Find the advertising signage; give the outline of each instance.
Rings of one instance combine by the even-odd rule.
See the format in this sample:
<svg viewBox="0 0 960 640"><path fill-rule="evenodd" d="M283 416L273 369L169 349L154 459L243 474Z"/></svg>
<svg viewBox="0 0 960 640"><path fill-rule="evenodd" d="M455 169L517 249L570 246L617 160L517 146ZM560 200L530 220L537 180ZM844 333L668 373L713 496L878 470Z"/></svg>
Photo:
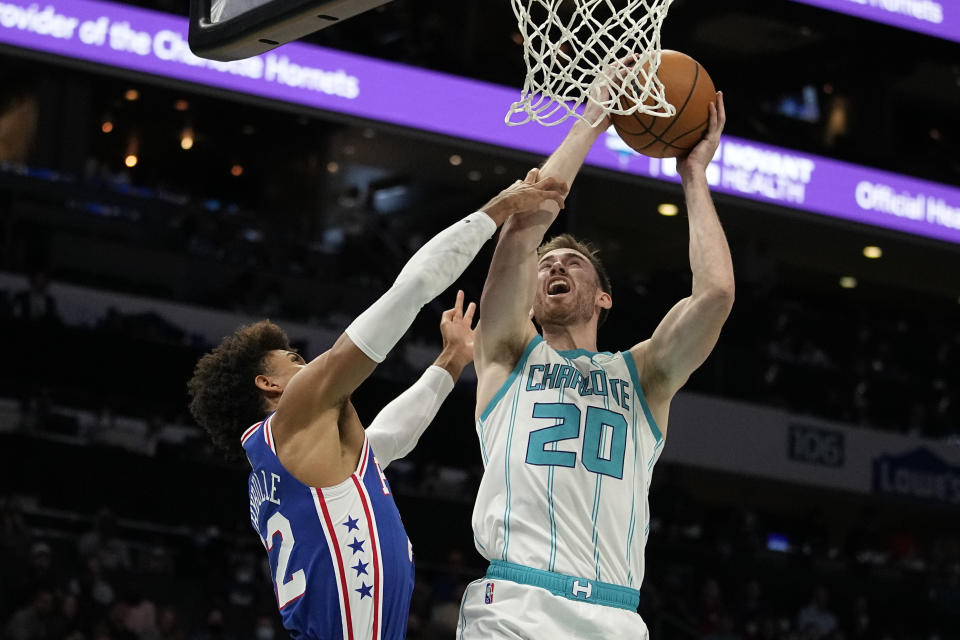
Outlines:
<svg viewBox="0 0 960 640"><path fill-rule="evenodd" d="M187 44L188 20L182 17L99 0L0 0L0 44L312 108L368 119L537 154L549 155L562 139L566 128L529 125L510 128L502 118L518 93L515 89L295 42L256 57L233 62L212 61L194 56ZM960 243L960 187L944 185L725 135L708 175L713 191L954 243ZM675 161L654 159L632 152L611 129L593 148L586 159L588 165L669 182L679 182Z"/></svg>
<svg viewBox="0 0 960 640"><path fill-rule="evenodd" d="M912 31L960 42L960 4L955 0L793 0L803 3Z"/></svg>

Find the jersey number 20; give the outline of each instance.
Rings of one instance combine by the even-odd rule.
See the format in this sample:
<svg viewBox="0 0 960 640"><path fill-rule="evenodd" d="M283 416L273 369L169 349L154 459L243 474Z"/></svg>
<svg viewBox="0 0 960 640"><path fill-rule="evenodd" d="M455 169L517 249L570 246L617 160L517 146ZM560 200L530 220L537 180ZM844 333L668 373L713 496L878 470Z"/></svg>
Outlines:
<svg viewBox="0 0 960 640"><path fill-rule="evenodd" d="M274 535L280 534L281 543L276 568L276 579L275 583L278 603L278 607L281 609L304 594L306 587L305 572L301 569L293 573L288 581L284 581L291 553L295 541L289 520L277 511L267 521L268 536L267 541L267 551L272 551Z"/></svg>
<svg viewBox="0 0 960 640"><path fill-rule="evenodd" d="M591 472L622 479L627 431L627 420L622 414L601 407L589 406L585 418L581 461L584 467ZM529 435L526 463L535 465L575 467L577 454L573 452L546 448L548 444L580 437L581 427L581 412L579 407L570 403L535 403L532 418L559 420L556 424L533 431Z"/></svg>

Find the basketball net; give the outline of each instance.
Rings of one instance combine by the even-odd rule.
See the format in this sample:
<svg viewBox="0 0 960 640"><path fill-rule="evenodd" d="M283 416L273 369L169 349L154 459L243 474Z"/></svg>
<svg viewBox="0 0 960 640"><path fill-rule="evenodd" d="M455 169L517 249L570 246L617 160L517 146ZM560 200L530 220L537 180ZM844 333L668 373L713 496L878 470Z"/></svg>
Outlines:
<svg viewBox="0 0 960 640"><path fill-rule="evenodd" d="M512 103L504 122L512 126L534 121L547 126L559 124L572 115L594 126L607 114L629 115L637 113L659 116L673 116L676 110L666 101L663 86L656 75L660 62L660 30L672 0L511 0L524 45L524 57L527 71L520 101ZM588 101L601 107L603 111L589 122L584 118L582 108ZM596 91L593 87L600 84L608 86L607 93Z"/></svg>

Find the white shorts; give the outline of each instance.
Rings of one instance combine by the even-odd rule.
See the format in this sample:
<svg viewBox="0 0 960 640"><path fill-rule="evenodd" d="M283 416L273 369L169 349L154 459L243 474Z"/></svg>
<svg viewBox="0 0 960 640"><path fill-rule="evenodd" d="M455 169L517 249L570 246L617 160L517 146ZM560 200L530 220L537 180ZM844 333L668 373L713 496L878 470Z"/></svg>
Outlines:
<svg viewBox="0 0 960 640"><path fill-rule="evenodd" d="M485 577L470 583L465 591L461 606L456 640L485 640L489 639L532 640L648 640L648 630L640 615L634 611L596 604L571 600L551 593L546 589L505 580Z"/></svg>

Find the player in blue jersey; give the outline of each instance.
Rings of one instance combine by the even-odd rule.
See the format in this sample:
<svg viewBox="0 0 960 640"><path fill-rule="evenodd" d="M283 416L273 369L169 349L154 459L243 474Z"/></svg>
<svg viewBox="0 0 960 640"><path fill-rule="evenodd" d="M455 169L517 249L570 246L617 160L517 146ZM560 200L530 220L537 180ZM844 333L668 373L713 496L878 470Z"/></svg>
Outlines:
<svg viewBox="0 0 960 640"><path fill-rule="evenodd" d="M269 556L278 605L286 628L294 638L399 640L404 637L413 582L412 550L381 468L408 452L431 419L465 362L463 345L447 351L416 384L387 407L365 431L349 397L408 329L420 308L452 284L500 225L511 216L525 217L538 210L548 200L561 207L567 189L558 179L527 180L512 184L482 208L433 237L408 262L390 289L348 327L330 349L308 363L290 348L281 329L266 321L240 329L199 361L189 385L192 414L220 447L238 452L241 445L252 467L248 485L251 521ZM460 335L454 342L464 342L472 309L462 314L462 295L444 320L445 338Z"/></svg>
<svg viewBox="0 0 960 640"><path fill-rule="evenodd" d="M733 303L734 283L731 255L707 186L706 168L717 150L725 119L722 97L718 92L705 138L678 163L689 216L692 292L669 311L650 337L617 354L597 351L597 328L613 305L611 285L593 247L566 234L541 245L545 233L559 211L548 205L535 216L507 222L502 230L482 294L475 353L478 376L477 427L485 469L472 519L477 549L491 562L486 577L469 585L462 602L458 638L647 639L647 630L637 611L649 522L648 494L651 472L662 450L671 398L712 350ZM537 178L554 177L571 184L591 145L611 124L605 118L595 129L577 121L559 148L542 167ZM530 309L543 331L540 335L530 317Z"/></svg>

